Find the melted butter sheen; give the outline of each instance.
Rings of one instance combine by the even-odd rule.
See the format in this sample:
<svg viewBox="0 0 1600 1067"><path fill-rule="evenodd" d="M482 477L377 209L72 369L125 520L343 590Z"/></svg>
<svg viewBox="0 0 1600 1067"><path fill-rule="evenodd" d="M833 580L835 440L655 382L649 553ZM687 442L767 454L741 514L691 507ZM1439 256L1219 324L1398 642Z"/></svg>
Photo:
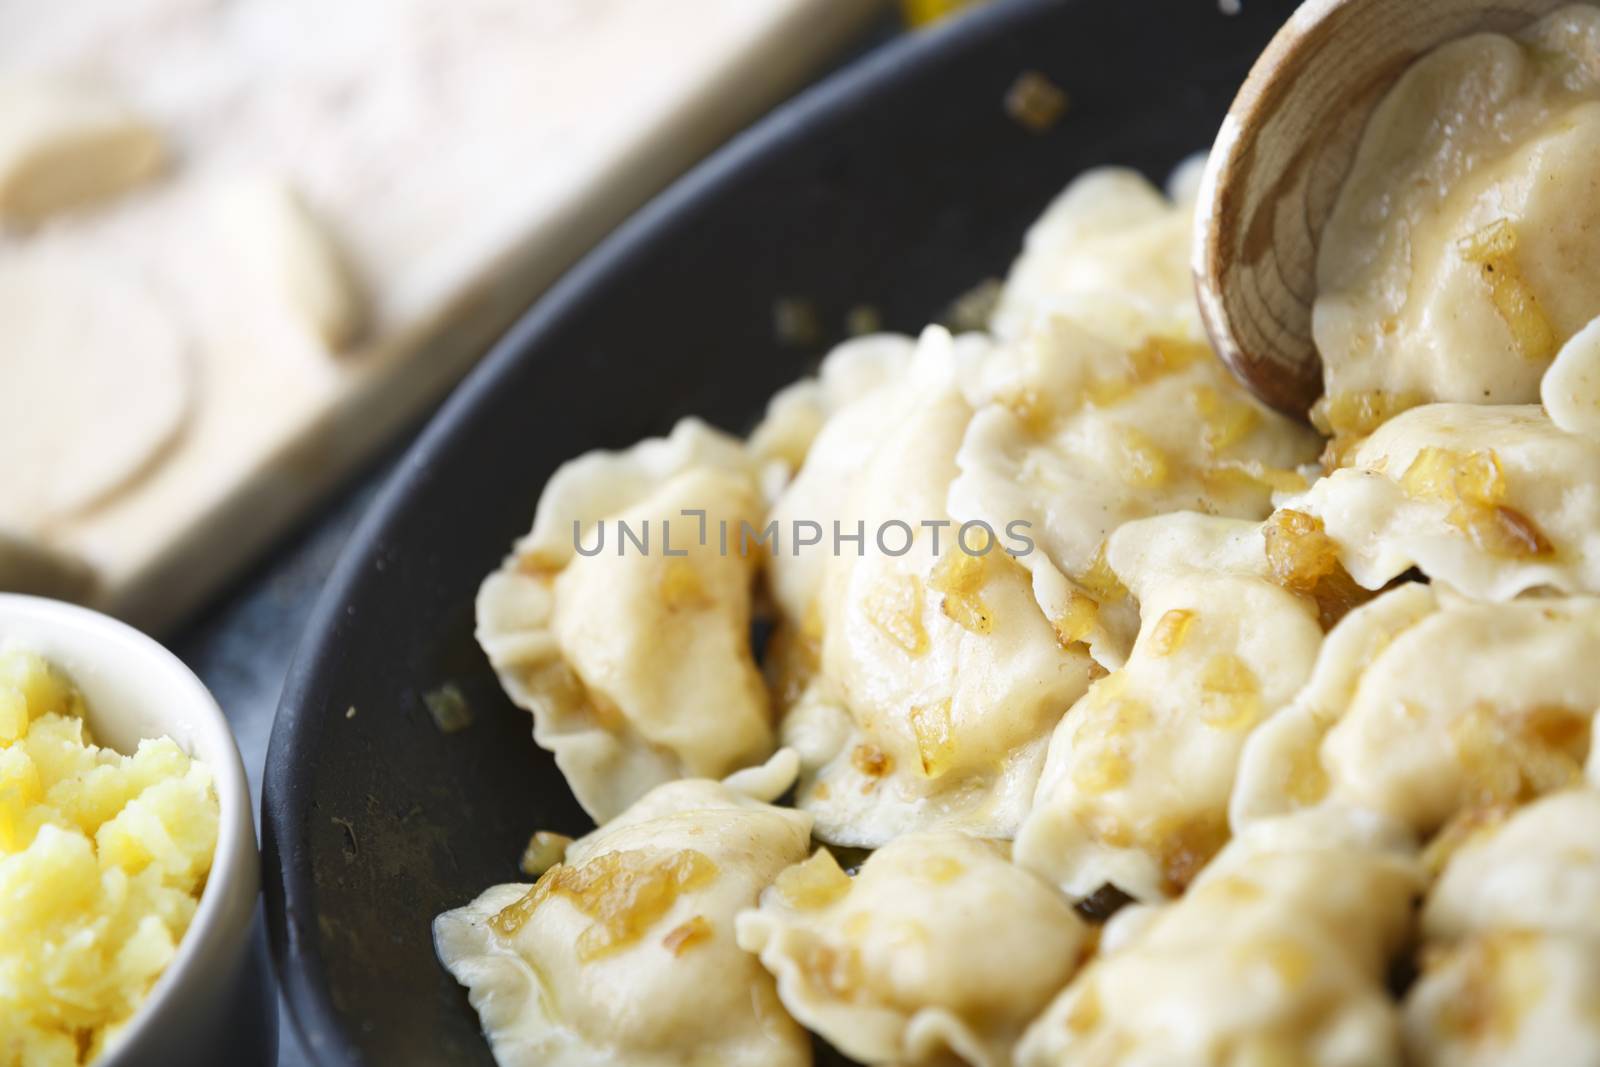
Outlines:
<svg viewBox="0 0 1600 1067"><path fill-rule="evenodd" d="M1516 559L1532 559L1552 555L1551 542L1531 518L1504 503L1507 493L1504 471L1494 450L1480 450L1467 453L1431 446L1421 449L1400 479L1403 490L1414 499L1446 502L1452 506L1446 520L1471 538L1475 545L1490 555Z"/></svg>
<svg viewBox="0 0 1600 1067"><path fill-rule="evenodd" d="M546 901L557 895L564 897L593 922L578 936L577 953L581 963L601 958L634 943L669 910L680 895L705 887L717 876L717 866L708 856L689 848L664 854L641 849L606 853L580 866L557 865L549 870L526 894L494 915L488 922L499 935L512 937Z"/></svg>

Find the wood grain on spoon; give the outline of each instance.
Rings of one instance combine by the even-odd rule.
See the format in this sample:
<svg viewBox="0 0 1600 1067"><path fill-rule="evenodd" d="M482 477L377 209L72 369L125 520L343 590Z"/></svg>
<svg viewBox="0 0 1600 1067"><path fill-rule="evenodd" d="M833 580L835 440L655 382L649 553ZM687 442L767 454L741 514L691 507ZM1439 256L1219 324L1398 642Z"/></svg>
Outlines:
<svg viewBox="0 0 1600 1067"><path fill-rule="evenodd" d="M1312 337L1311 310L1316 291L1317 245L1370 114L1407 65L1436 46L1473 32L1510 32L1572 0L1308 0L1281 29L1253 67L1230 108L1209 158L1198 197L1193 266L1201 315L1216 350L1241 381L1270 406L1303 418L1322 391L1322 368Z"/></svg>

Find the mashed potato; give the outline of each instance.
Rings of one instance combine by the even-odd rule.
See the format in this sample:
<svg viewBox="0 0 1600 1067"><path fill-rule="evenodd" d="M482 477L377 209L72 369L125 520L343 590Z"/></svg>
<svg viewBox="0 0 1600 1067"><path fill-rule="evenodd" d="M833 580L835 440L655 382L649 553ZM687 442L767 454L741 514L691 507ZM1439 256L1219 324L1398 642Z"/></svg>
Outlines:
<svg viewBox="0 0 1600 1067"><path fill-rule="evenodd" d="M69 681L34 654L0 650L0 1067L53 1067L94 1061L133 1015L173 955L196 910L218 836L219 809L210 771L166 738L142 741L131 757L94 745L83 717L84 700Z"/></svg>

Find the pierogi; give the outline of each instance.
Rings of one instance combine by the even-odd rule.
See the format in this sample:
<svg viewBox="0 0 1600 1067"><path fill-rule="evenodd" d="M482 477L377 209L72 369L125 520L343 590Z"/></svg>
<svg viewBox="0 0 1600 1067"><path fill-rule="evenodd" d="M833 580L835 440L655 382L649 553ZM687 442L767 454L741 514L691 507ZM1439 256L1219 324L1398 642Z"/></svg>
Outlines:
<svg viewBox="0 0 1600 1067"><path fill-rule="evenodd" d="M1600 312L1600 294L1589 281L1600 267L1600 203L1591 192L1592 175L1600 162L1600 9L1574 3L1511 35L1481 33L1445 44L1410 66L1374 112L1319 243L1312 333L1323 359L1326 396L1317 414L1322 428L1339 436L1364 434L1396 411L1421 403L1526 404L1538 400L1541 379L1560 346Z"/></svg>
<svg viewBox="0 0 1600 1067"><path fill-rule="evenodd" d="M748 456L740 442L687 419L667 438L645 442L624 453L591 453L560 468L546 488L534 524L502 568L484 582L477 599L477 635L511 700L534 715L534 739L552 752L579 802L597 821L610 818L656 785L682 777L719 776L764 760L775 748L775 731L767 692L754 661L750 632L757 553L740 551L740 524L759 525L762 507Z"/></svg>
<svg viewBox="0 0 1600 1067"><path fill-rule="evenodd" d="M991 332L1004 342L1020 339L1038 320L1061 316L1080 322L1107 340L1134 346L1153 333L1199 338L1201 330L1188 259L1191 223L1203 157L1193 157L1172 174L1165 194L1132 168L1108 166L1091 169L1073 180L1049 205L1025 235L1022 253L1011 267L990 323Z"/></svg>
<svg viewBox="0 0 1600 1067"><path fill-rule="evenodd" d="M1008 1067L1021 1030L1066 983L1090 945L1090 930L1065 899L1047 884L1008 862L1005 844L946 831L903 835L871 855L854 878L847 877L826 849L782 874L763 895L760 907L739 915L738 941L777 977L779 996L792 1015L845 1053L865 1064L936 1065L955 1057L975 1067Z"/></svg>
<svg viewBox="0 0 1600 1067"><path fill-rule="evenodd" d="M745 441L686 419L667 438L571 461L548 482L530 532L478 594L478 636L502 682L599 826L531 885L501 885L435 921L438 955L468 991L502 1066L807 1067L814 1033L857 1063L890 1067L1509 1067L1600 1061L1600 584L1600 288L1600 208L1589 187L1600 164L1600 9L1575 5L1508 35L1479 34L1443 46L1404 73L1374 114L1321 241L1313 325L1327 384L1309 428L1264 406L1232 378L1204 337L1189 275L1198 163L1183 165L1163 192L1132 170L1102 167L1075 179L1031 228L983 331L858 336L774 398Z"/></svg>
<svg viewBox="0 0 1600 1067"><path fill-rule="evenodd" d="M1285 589L1272 578L1260 523L1180 513L1125 524L1111 537L1107 554L1111 569L1137 599L1143 625L1125 666L1096 682L1057 726L1031 811L1017 838L1016 859L1081 899L1107 882L1140 900L1158 900L1179 893L1227 838L1227 804L1240 749L1257 724L1292 698L1310 673L1323 637L1316 601Z"/></svg>
<svg viewBox="0 0 1600 1067"><path fill-rule="evenodd" d="M1537 588L1573 593L1600 593L1600 437L1565 432L1535 406L1482 406L1439 404L1413 409L1389 421L1355 448L1346 466L1321 479L1304 494L1284 500L1284 507L1316 517L1336 544L1343 564L1360 585L1375 590L1412 567L1469 595L1488 600L1504 600Z"/></svg>
<svg viewBox="0 0 1600 1067"><path fill-rule="evenodd" d="M1600 704L1600 674L1592 669L1600 654L1600 598L1544 597L1494 604L1468 600L1439 587L1408 583L1355 610L1328 635L1309 682L1289 706L1270 719L1247 740L1230 809L1233 826L1332 801L1387 814L1425 836L1464 810L1520 802L1581 782L1589 755L1592 723Z"/></svg>
<svg viewBox="0 0 1600 1067"><path fill-rule="evenodd" d="M1600 793L1590 787L1555 793L1512 813L1494 809L1474 814L1427 897L1422 924L1424 939L1422 972L1405 1002L1405 1035L1410 1062L1421 1067L1537 1067L1546 1063L1600 1063Z"/></svg>
<svg viewBox="0 0 1600 1067"><path fill-rule="evenodd" d="M824 556L818 588L798 626L783 637L792 675L779 687L785 709L782 740L800 753L803 769L797 804L816 817L816 836L831 843L875 847L906 831L942 827L1004 838L1014 834L1032 798L1050 729L1087 686L1094 665L1082 646L1062 641L1033 598L1027 574L994 532L964 534L945 511L945 496L955 472L954 457L972 411L957 386L955 346L946 332L931 328L922 341L898 401L904 408L851 478L839 512L863 539Z"/></svg>
<svg viewBox="0 0 1600 1067"><path fill-rule="evenodd" d="M468 990L500 1067L604 1067L620 1063L651 1067L695 1067L709 1062L734 1067L810 1067L811 1042L779 1004L773 981L735 941L734 919L786 868L805 857L809 846L809 815L770 804L787 789L796 771L792 753L779 752L766 767L749 769L722 782L685 779L658 786L610 823L569 846L564 859L533 884L493 886L470 904L437 917L433 931L440 960Z"/></svg>
<svg viewBox="0 0 1600 1067"><path fill-rule="evenodd" d="M1409 934L1413 896L1422 888L1422 871L1404 829L1359 812L1320 810L1256 825L1227 846L1176 903L1127 908L1112 919L1103 937L1104 949L1029 1028L1017 1052L1020 1067L1221 1067L1240 1064L1293 1063L1316 1067L1399 1067L1401 1062L1399 1014L1383 988L1385 967Z"/></svg>
<svg viewBox="0 0 1600 1067"><path fill-rule="evenodd" d="M807 480L819 490L830 492L851 468L849 461L868 447L880 422L872 405L856 407L851 426L833 425L833 416L869 394L888 392L905 377L916 346L914 338L882 332L841 342L823 359L816 376L802 379L773 395L763 418L750 435L749 446L757 460L778 468L769 476L779 491L807 464L814 443L827 425L833 452L826 451L811 461L812 471Z"/></svg>
<svg viewBox="0 0 1600 1067"><path fill-rule="evenodd" d="M769 586L781 618L798 626L810 618L814 627L815 602L835 533L852 534L861 516L848 512L849 484L892 430L913 412L924 387L943 388L989 348L987 339L977 334L948 339L946 332L938 328L924 337L925 344L891 334L853 339L835 348L823 361L818 375L777 393L751 437L751 449L765 466L764 477L775 498L767 520L775 524L781 539L768 562ZM793 535L798 523L816 523L818 544L796 548ZM908 516L912 524L937 516Z"/></svg>
<svg viewBox="0 0 1600 1067"><path fill-rule="evenodd" d="M1105 539L1124 522L1182 509L1259 520L1270 511L1273 490L1302 488L1306 483L1295 468L1316 456L1315 441L1307 432L1245 395L1205 343L1173 337L1149 337L1131 349L1103 341L1063 316L1041 322L1033 334L988 358L975 391L977 406L956 458L959 474L949 489L950 512L959 519L999 525L1024 520L1038 549L1018 559L1030 573L1040 605L1066 639L1087 642L1103 667L1121 666L1138 619L1104 564Z"/></svg>
<svg viewBox="0 0 1600 1067"><path fill-rule="evenodd" d="M1133 172L1106 168L1079 177L1031 231L992 323L999 343L977 366L964 390L975 411L956 460L961 473L949 489L950 512L961 521L1027 522L1039 549L1022 557L1045 613L1069 639L1086 641L1103 667L1119 667L1137 628L1137 617L1105 572L1104 539L1123 522L1181 509L1260 520L1269 512L1272 492L1306 485L1297 468L1315 459L1319 442L1304 427L1260 404L1234 380L1202 338L1188 275L1192 194L1173 204ZM1190 179L1179 176L1174 187L1188 189Z"/></svg>

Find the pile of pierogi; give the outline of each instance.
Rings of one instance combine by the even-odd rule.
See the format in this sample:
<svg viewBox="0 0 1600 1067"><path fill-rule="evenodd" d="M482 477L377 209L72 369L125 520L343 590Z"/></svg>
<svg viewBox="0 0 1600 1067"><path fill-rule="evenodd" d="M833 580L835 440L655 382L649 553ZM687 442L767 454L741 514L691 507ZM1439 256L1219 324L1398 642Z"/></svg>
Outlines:
<svg viewBox="0 0 1600 1067"><path fill-rule="evenodd" d="M1600 86L1600 9L1561 10L1516 35L1466 37L1420 59L1375 114L1321 245L1314 327L1328 386L1308 426L1257 403L1215 358L1201 327L1188 270L1199 161L1183 165L1163 192L1132 171L1106 168L1079 176L1031 228L984 331L858 336L828 354L817 375L781 391L746 439L685 419L666 437L570 461L546 485L533 526L477 598L478 637L501 681L599 828L574 842L541 832L524 860L532 883L495 886L434 923L439 957L468 991L501 1067L805 1067L823 1042L860 1064L912 1067L1456 1067L1600 1063L1600 757L1590 749L1600 697Z"/></svg>

